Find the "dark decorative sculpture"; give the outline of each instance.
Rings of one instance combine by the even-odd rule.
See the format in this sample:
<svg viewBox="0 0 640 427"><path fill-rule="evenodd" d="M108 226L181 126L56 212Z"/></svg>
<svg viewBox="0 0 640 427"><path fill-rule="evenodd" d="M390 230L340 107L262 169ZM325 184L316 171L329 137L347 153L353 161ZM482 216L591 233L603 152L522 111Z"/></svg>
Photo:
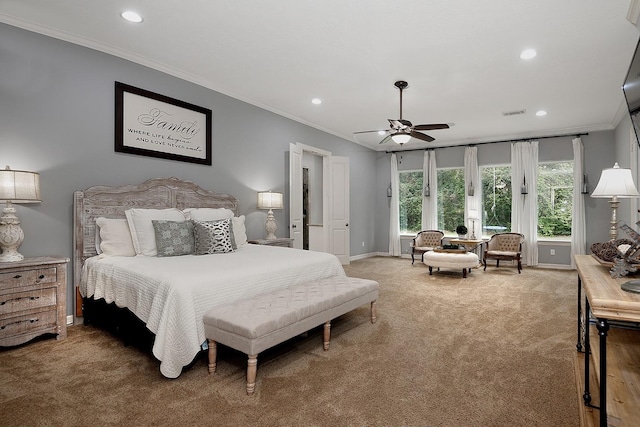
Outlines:
<svg viewBox="0 0 640 427"><path fill-rule="evenodd" d="M633 241L626 249L623 254L621 250L618 251L619 255L614 260L614 264L610 271L611 278L619 278L638 271L638 267L640 263L640 234L623 222L621 220L618 224L618 228L625 232ZM629 292L640 293L640 280L631 280L621 285L621 289ZM640 226L640 220L635 224ZM624 249L623 245L618 247Z"/></svg>

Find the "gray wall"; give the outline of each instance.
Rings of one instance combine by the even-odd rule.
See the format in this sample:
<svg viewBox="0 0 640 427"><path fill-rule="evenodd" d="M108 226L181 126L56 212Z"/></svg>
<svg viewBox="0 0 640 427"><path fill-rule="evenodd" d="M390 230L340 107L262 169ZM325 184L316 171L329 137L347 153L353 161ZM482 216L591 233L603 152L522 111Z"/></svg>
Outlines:
<svg viewBox="0 0 640 427"><path fill-rule="evenodd" d="M25 256L59 255L72 258L72 214L73 192L97 185L117 185L139 183L151 178L173 176L192 181L210 190L232 194L240 199L240 212L247 216L247 231L249 239L264 237L265 212L256 210L256 192L260 190L286 191L288 186L288 144L298 142L350 158L351 229L352 255L374 252L374 206L375 152L353 143L216 92L149 68L96 51L0 23L0 165L19 169L41 173L42 204L15 205L26 236L20 250ZM206 166L114 152L114 81L121 82L211 109L213 113L213 166ZM275 211L279 237L288 235L288 210ZM69 279L67 312L72 313L73 287Z"/></svg>

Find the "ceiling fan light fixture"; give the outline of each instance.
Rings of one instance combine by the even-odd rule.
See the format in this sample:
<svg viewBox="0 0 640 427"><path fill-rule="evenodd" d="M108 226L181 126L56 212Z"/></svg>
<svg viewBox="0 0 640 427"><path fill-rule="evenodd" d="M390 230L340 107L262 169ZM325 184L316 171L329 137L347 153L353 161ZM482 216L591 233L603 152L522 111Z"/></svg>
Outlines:
<svg viewBox="0 0 640 427"><path fill-rule="evenodd" d="M391 136L391 137L394 142L400 145L402 145L408 142L411 138L412 137L408 134L404 133L397 133Z"/></svg>

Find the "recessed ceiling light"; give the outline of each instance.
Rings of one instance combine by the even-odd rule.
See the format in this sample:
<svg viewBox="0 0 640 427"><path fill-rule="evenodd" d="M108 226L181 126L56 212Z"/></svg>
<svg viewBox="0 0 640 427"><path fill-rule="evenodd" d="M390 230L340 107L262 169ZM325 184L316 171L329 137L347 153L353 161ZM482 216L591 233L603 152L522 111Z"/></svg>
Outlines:
<svg viewBox="0 0 640 427"><path fill-rule="evenodd" d="M318 98L313 98L311 101L312 103L316 105L320 105L322 102L322 100Z"/></svg>
<svg viewBox="0 0 640 427"><path fill-rule="evenodd" d="M520 58L524 60L528 60L534 58L537 54L536 50L532 49L526 49L520 53Z"/></svg>
<svg viewBox="0 0 640 427"><path fill-rule="evenodd" d="M133 11L125 11L121 13L121 17L126 20L130 22L137 23L139 23L143 21L142 17L137 13Z"/></svg>
<svg viewBox="0 0 640 427"><path fill-rule="evenodd" d="M536 116L543 117L541 116L546 116L547 114L548 113L544 110L540 110L536 112Z"/></svg>

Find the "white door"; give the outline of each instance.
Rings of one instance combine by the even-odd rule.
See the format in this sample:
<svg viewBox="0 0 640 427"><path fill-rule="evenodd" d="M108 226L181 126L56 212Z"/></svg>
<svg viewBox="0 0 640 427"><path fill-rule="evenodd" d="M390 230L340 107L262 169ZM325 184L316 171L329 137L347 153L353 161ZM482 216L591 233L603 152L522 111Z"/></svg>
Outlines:
<svg viewBox="0 0 640 427"><path fill-rule="evenodd" d="M302 183L303 185L302 173L303 169L302 164L302 147L290 143L289 174L290 172L289 183L289 202L290 210L289 214L290 222L290 236L293 240L293 247L299 249L303 249L303 196Z"/></svg>
<svg viewBox="0 0 640 427"><path fill-rule="evenodd" d="M350 243L349 220L349 161L348 157L331 156L330 174L331 178L329 200L330 198L330 242L331 252L339 258L342 264L350 264Z"/></svg>

